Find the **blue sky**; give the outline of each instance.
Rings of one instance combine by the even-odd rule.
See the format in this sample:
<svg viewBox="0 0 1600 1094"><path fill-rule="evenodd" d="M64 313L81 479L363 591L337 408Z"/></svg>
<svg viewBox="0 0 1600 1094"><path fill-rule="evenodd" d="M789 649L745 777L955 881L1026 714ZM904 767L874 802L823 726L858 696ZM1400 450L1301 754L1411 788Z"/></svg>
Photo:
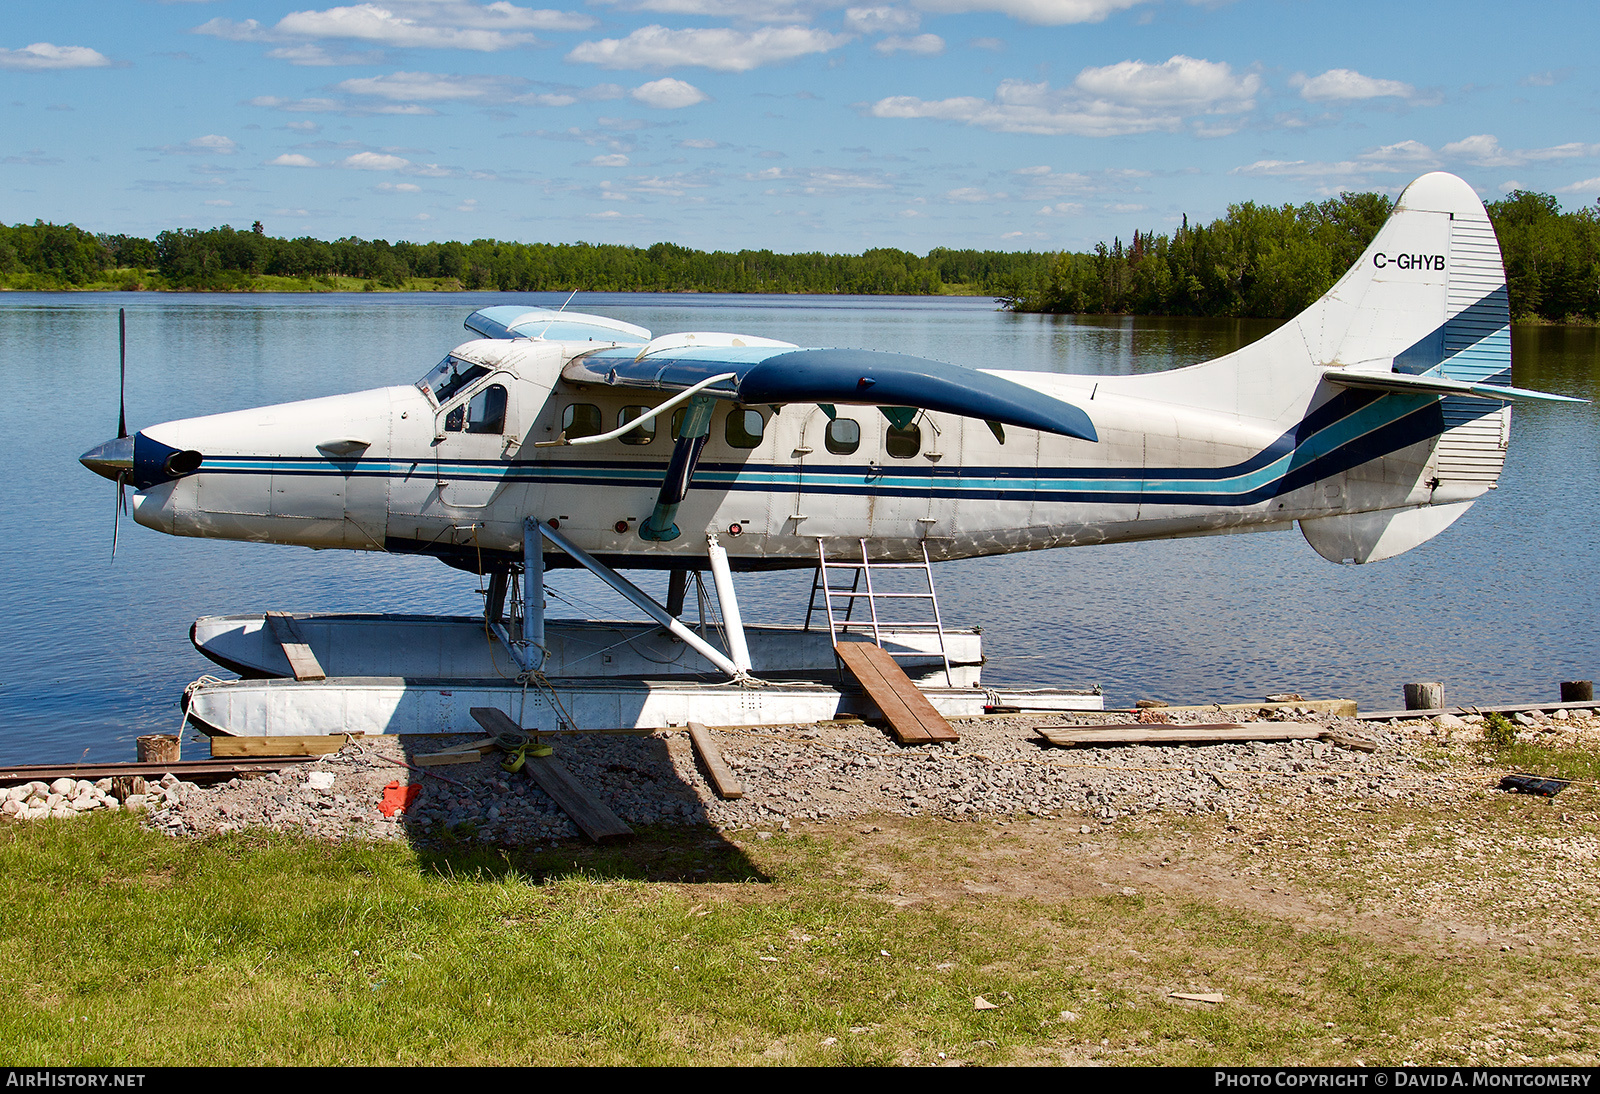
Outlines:
<svg viewBox="0 0 1600 1094"><path fill-rule="evenodd" d="M1200 3L1172 0L582 0L560 8L471 0L390 0L314 7L305 0L13 0L0 16L0 221L70 221L90 230L152 235L166 228L252 223L283 236L675 243L706 249L857 252L872 246L1056 250L1220 215L1231 201L1304 203L1350 189L1398 190L1424 170L1454 170L1490 199L1517 187L1557 194L1569 210L1600 198L1599 5L1262 0Z"/></svg>

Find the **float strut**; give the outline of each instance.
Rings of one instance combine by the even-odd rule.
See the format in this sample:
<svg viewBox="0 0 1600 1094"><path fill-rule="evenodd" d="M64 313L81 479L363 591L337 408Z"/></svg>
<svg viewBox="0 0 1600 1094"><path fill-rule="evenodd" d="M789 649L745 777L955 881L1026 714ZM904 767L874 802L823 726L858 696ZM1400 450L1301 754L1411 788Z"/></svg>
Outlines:
<svg viewBox="0 0 1600 1094"><path fill-rule="evenodd" d="M728 642L733 661L742 670L748 672L752 666L742 625L742 619L734 592L727 552L719 543L715 534L708 536L708 554L722 616L727 632Z"/></svg>
<svg viewBox="0 0 1600 1094"><path fill-rule="evenodd" d="M545 524L535 524L531 520L528 526L538 528L539 533L643 611L672 634L698 652L720 670L739 682L750 680L749 672L691 630L642 590L614 570L580 548L564 535Z"/></svg>
<svg viewBox="0 0 1600 1094"><path fill-rule="evenodd" d="M682 618L689 576L689 571L675 569L670 572L669 587L666 607L668 612L676 618Z"/></svg>
<svg viewBox="0 0 1600 1094"><path fill-rule="evenodd" d="M514 639L495 611L493 618L486 616L486 620L492 632L512 655L524 672L535 672L542 668L546 658L544 616L543 577L543 542L537 531L538 521L530 517L524 522L524 561L522 635ZM505 596L502 585L501 600Z"/></svg>

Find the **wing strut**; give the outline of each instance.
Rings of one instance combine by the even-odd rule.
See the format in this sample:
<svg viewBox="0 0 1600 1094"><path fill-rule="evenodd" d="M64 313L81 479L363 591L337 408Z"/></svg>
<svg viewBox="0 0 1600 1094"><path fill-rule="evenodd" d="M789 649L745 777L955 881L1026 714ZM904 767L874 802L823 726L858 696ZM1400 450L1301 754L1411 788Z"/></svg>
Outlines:
<svg viewBox="0 0 1600 1094"><path fill-rule="evenodd" d="M666 542L676 539L681 533L674 521L677 509L686 496L696 467L708 439L715 397L697 394L689 403L658 497L656 506L650 517L639 525L639 536L647 541Z"/></svg>

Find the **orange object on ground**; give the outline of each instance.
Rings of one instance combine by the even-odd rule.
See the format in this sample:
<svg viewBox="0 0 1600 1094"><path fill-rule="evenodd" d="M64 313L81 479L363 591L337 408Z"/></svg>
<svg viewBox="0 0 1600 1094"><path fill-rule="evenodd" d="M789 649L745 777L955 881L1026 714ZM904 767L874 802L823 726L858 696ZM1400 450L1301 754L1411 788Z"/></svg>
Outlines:
<svg viewBox="0 0 1600 1094"><path fill-rule="evenodd" d="M421 786L417 784L402 786L396 781L385 785L383 797L379 807L385 817L393 817L397 812L409 808L420 794Z"/></svg>

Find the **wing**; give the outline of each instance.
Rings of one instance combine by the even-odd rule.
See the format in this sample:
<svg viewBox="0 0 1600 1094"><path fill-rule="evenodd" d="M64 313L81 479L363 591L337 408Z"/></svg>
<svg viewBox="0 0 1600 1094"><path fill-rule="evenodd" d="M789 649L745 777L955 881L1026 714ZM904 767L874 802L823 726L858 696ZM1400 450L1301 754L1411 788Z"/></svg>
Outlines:
<svg viewBox="0 0 1600 1094"><path fill-rule="evenodd" d="M1082 409L1005 378L972 369L908 355L852 349L807 349L743 338L744 344L675 346L658 350L604 349L575 358L562 372L566 381L678 392L720 376L702 392L748 404L809 403L921 408L1094 441L1098 439L1093 423Z"/></svg>

